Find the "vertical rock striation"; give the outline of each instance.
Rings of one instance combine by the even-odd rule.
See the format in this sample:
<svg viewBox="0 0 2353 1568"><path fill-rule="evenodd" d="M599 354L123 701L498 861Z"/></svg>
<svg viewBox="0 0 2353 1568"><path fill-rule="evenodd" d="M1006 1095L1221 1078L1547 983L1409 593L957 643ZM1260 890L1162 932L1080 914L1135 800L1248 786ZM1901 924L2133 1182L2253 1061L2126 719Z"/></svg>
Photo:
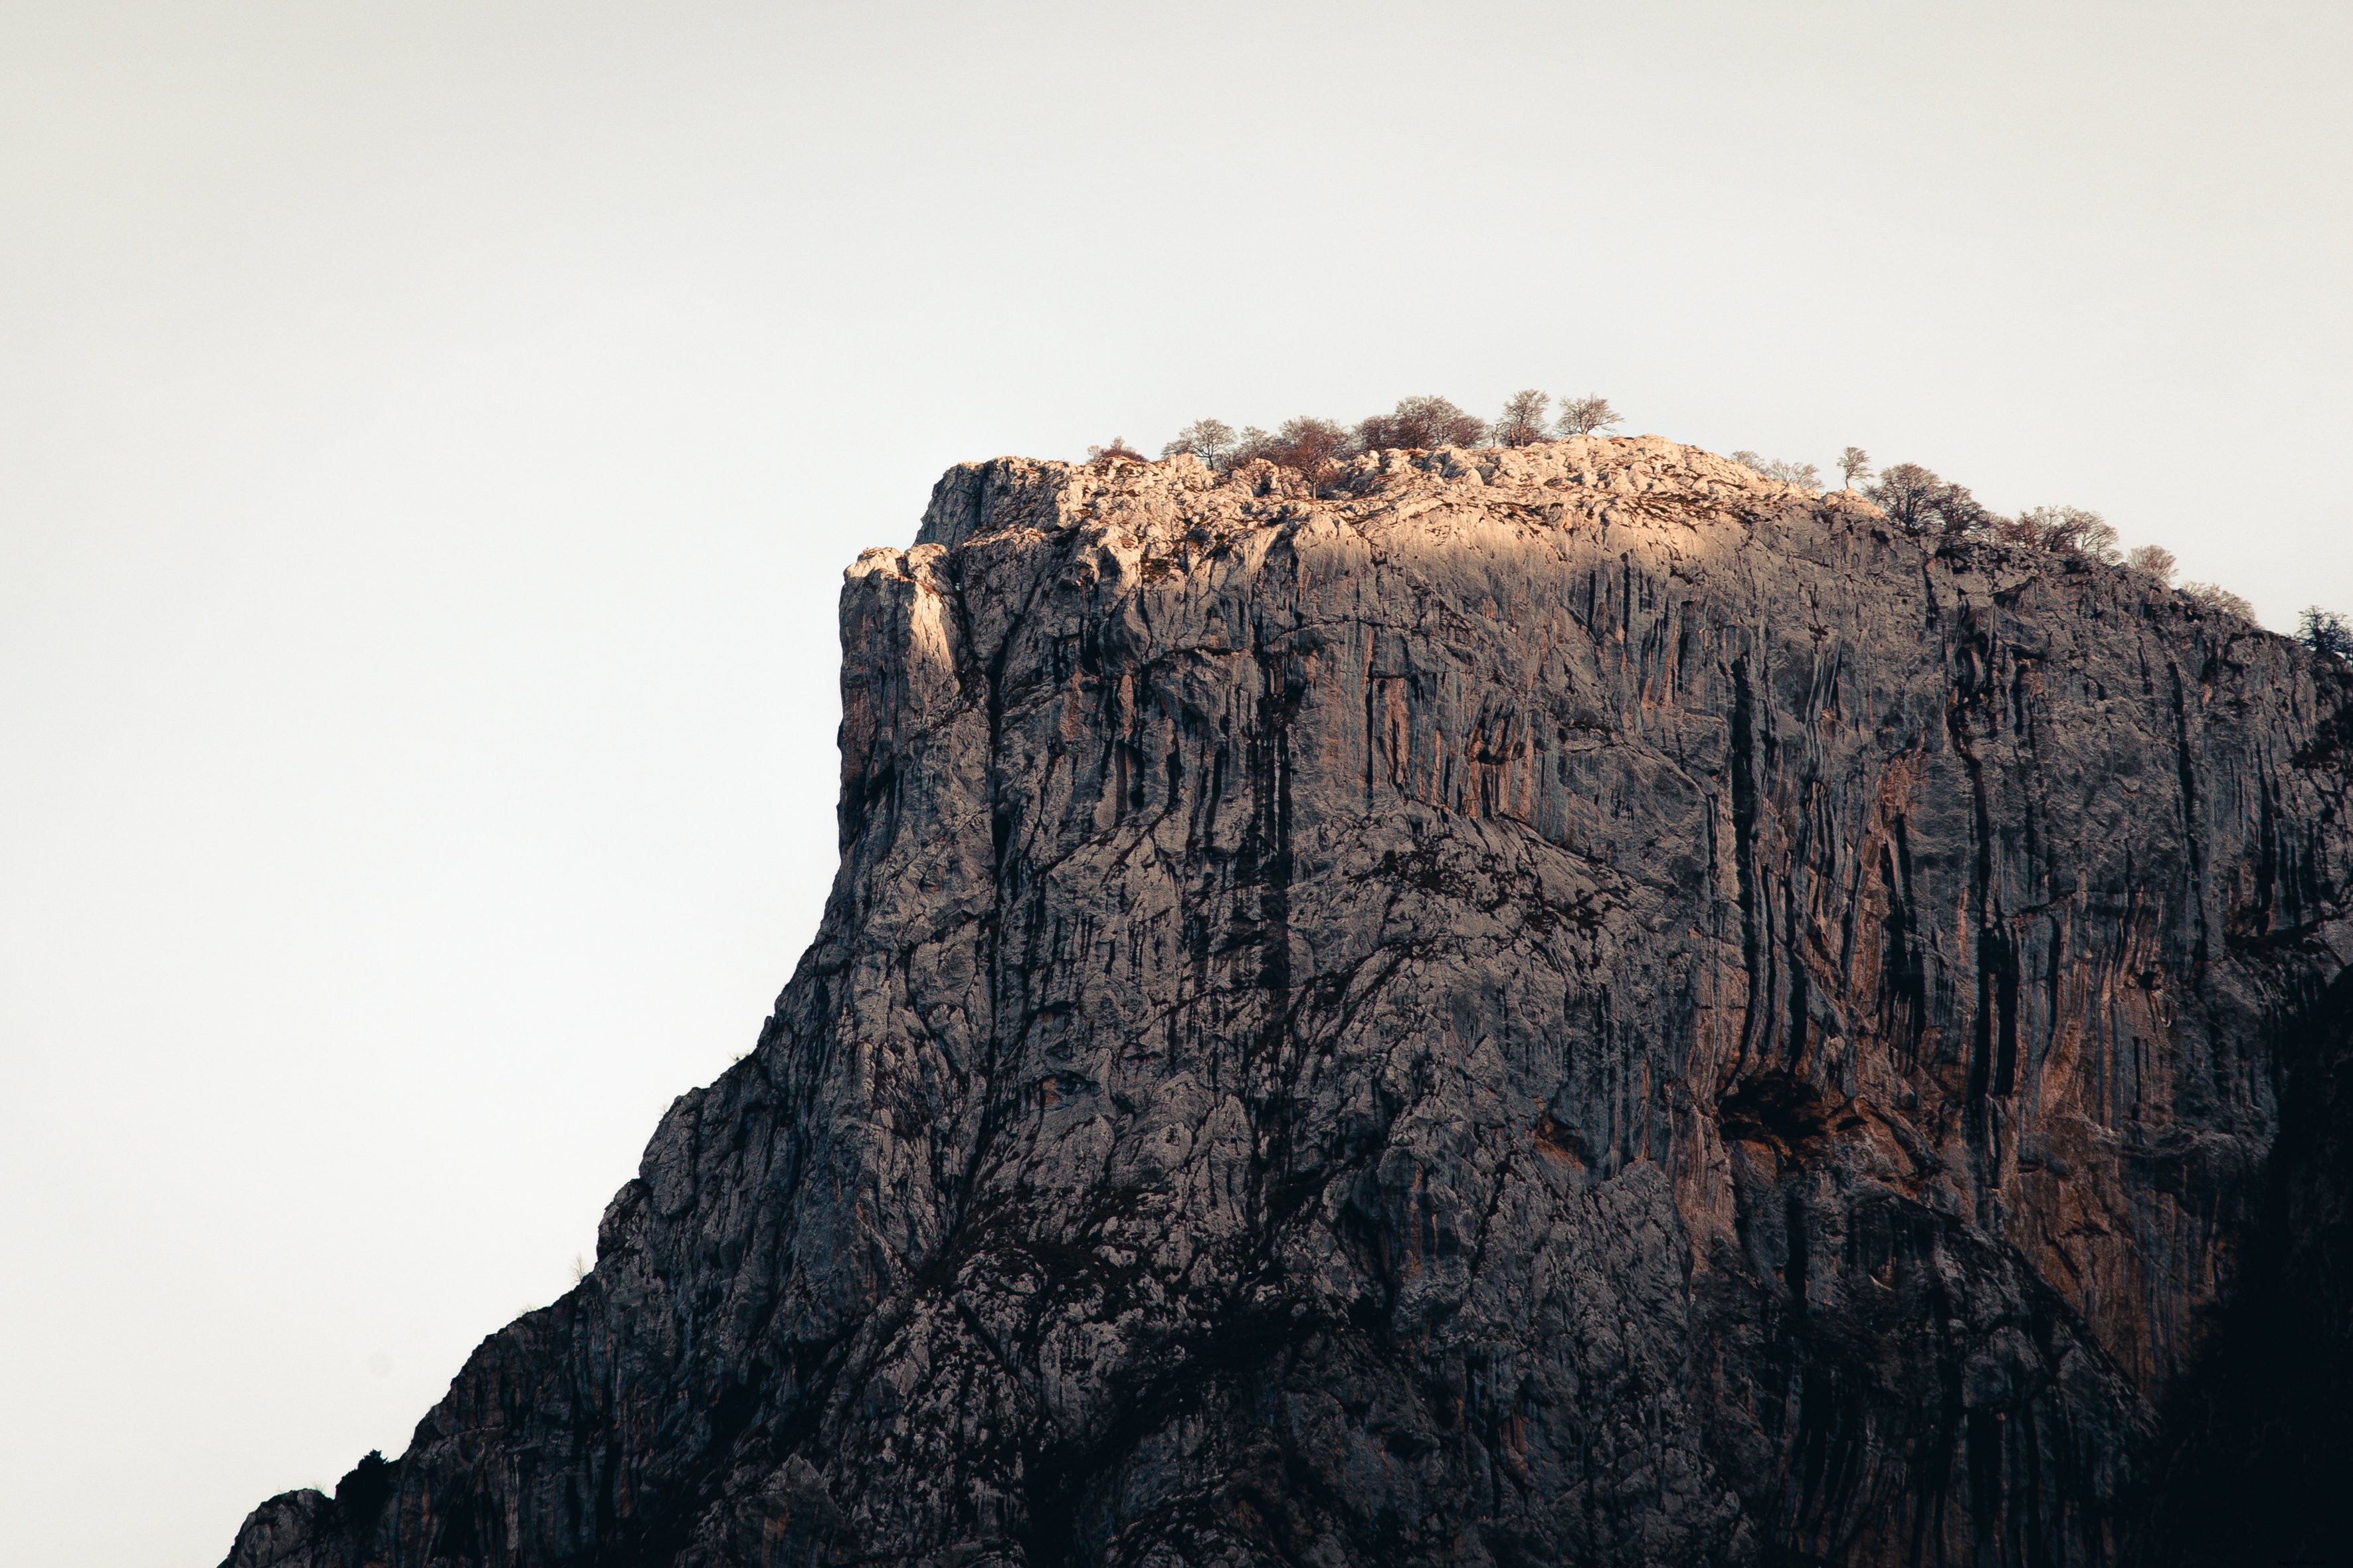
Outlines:
<svg viewBox="0 0 2353 1568"><path fill-rule="evenodd" d="M2337 1099L2353 1005L2329 988L2348 949L2348 673L2127 573L1992 545L1915 542L1856 498L1780 486L1706 454L1650 437L1362 458L1319 496L1268 466L996 461L948 473L911 549L868 551L844 586L841 868L822 926L749 1058L674 1106L602 1224L596 1268L574 1292L487 1340L397 1460L256 1510L230 1568L461 1564L1897 1563L2097 1564L2199 1551L2215 1454L2279 1425L2232 1398L2249 1344L2288 1331L2342 1383L2346 1300L2264 1319L2234 1281L2335 1280L2349 1165L2328 1116L2282 1104L2283 1085ZM2137 1535L2162 1489L2177 1514L2162 1543Z"/></svg>

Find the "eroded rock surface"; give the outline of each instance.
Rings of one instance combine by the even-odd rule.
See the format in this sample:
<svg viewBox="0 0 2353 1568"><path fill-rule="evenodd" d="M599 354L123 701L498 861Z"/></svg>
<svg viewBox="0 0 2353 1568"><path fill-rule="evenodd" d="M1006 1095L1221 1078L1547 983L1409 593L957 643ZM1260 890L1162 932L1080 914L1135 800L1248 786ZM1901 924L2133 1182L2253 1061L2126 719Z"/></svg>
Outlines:
<svg viewBox="0 0 2353 1568"><path fill-rule="evenodd" d="M843 590L842 866L822 928L749 1058L675 1105L606 1217L589 1279L484 1343L393 1466L257 1510L229 1561L237 1568L387 1564L2103 1563L2137 1560L2160 1477L2194 1503L2197 1446L2236 1429L2211 1393L2234 1280L2298 1193L2327 1210L2342 1151L2322 1138L2294 1193L2266 1163L2281 1126L2284 1041L2332 1039L2325 994L2348 952L2346 672L2131 574L1996 546L1908 541L1859 499L1781 486L1703 453L1651 437L1362 458L1319 497L1278 469L993 461L950 471L912 549L868 551Z"/></svg>

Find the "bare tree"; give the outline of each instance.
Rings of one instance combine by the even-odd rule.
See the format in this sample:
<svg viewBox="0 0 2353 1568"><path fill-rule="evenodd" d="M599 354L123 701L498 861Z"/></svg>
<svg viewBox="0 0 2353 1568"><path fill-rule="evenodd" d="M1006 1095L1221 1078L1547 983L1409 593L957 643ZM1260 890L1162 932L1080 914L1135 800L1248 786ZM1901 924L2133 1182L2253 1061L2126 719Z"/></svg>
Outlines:
<svg viewBox="0 0 2353 1568"><path fill-rule="evenodd" d="M1936 499L1935 505L1939 533L1950 539L1990 532L1996 515L1978 501L1967 486L1948 482Z"/></svg>
<svg viewBox="0 0 2353 1568"><path fill-rule="evenodd" d="M1142 452L1129 447L1123 437L1115 437L1108 446L1089 446L1088 459L1091 463L1106 463L1112 459L1123 459L1140 462L1147 460Z"/></svg>
<svg viewBox="0 0 2353 1568"><path fill-rule="evenodd" d="M2162 584L2170 584L2178 563L2172 552L2161 546L2152 544L2137 547L2126 557L2127 565L2156 579Z"/></svg>
<svg viewBox="0 0 2353 1568"><path fill-rule="evenodd" d="M1519 447L1545 440L1548 424L1549 395L1536 389L1524 389L1509 398L1492 430L1495 444L1504 447Z"/></svg>
<svg viewBox="0 0 2353 1568"><path fill-rule="evenodd" d="M1575 437L1597 434L1620 423L1622 417L1603 396L1592 395L1585 397L1563 400L1558 428L1563 437Z"/></svg>
<svg viewBox="0 0 2353 1568"><path fill-rule="evenodd" d="M1917 464L1899 462L1882 472L1878 483L1863 491L1905 532L1915 534L1928 532L1936 521L1936 501L1946 487L1939 476Z"/></svg>
<svg viewBox="0 0 2353 1568"><path fill-rule="evenodd" d="M1232 427L1215 418L1202 418L1186 426L1162 449L1164 458L1189 452L1212 468L1223 468L1234 453L1239 438Z"/></svg>
<svg viewBox="0 0 2353 1568"><path fill-rule="evenodd" d="M1848 446L1841 451L1838 465L1844 478L1845 487L1851 490L1856 488L1859 479L1868 479L1872 474L1871 460L1867 452L1854 446Z"/></svg>
<svg viewBox="0 0 2353 1568"><path fill-rule="evenodd" d="M2180 585L2179 593L2203 614L2231 616L2252 623L2256 619L2253 605L2242 596L2211 583L2192 582Z"/></svg>
<svg viewBox="0 0 2353 1568"><path fill-rule="evenodd" d="M1349 431L1335 421L1303 416L1284 422L1277 433L1277 441L1285 455L1278 460L1316 479L1352 451Z"/></svg>
<svg viewBox="0 0 2353 1568"><path fill-rule="evenodd" d="M2003 520L1997 527L1997 534L2010 542L2031 544L2053 552L2111 565L2122 559L2116 531L2097 512L2071 506L2050 506L2030 509L2012 520Z"/></svg>
<svg viewBox="0 0 2353 1568"><path fill-rule="evenodd" d="M1994 517L1965 486L1942 480L1936 474L1917 464L1899 463L1881 472L1878 483L1862 491L1907 533L1916 535L1937 534L1951 539L1983 533L1993 528Z"/></svg>
<svg viewBox="0 0 2353 1568"><path fill-rule="evenodd" d="M2309 605L2299 616L2297 637L2314 653L2329 656L2340 660L2353 660L2353 620L2316 605Z"/></svg>
<svg viewBox="0 0 2353 1568"><path fill-rule="evenodd" d="M1349 431L1335 421L1303 416L1287 421L1273 435L1255 426L1247 426L1239 436L1228 465L1236 466L1259 458L1301 473L1319 485L1353 448Z"/></svg>
<svg viewBox="0 0 2353 1568"><path fill-rule="evenodd" d="M1441 396L1427 395L1401 399L1392 414L1370 416L1356 426L1356 440L1359 449L1402 448L1433 450L1442 447L1469 447L1482 444L1488 434L1486 424Z"/></svg>
<svg viewBox="0 0 2353 1568"><path fill-rule="evenodd" d="M1811 463L1796 463L1779 459L1768 459L1755 452L1743 449L1730 454L1732 459L1765 477L1783 482L1818 489L1821 488L1818 469Z"/></svg>

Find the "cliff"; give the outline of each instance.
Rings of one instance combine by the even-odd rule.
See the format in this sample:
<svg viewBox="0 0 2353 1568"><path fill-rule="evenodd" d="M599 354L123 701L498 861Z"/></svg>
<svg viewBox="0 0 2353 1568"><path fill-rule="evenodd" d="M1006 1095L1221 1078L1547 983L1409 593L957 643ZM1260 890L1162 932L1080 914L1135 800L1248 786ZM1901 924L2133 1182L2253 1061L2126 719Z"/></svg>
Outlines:
<svg viewBox="0 0 2353 1568"><path fill-rule="evenodd" d="M2292 1545L2323 1520L2292 1477L2258 1500L2244 1482L2264 1451L2345 1474L2326 1408L2346 1363L2344 1076L2353 683L2343 669L2126 572L1991 544L1909 540L1858 498L1801 490L1649 437L1360 458L1319 495L1266 464L988 462L948 473L911 549L866 552L842 592L841 868L820 930L748 1058L674 1106L603 1220L596 1268L575 1291L485 1341L398 1459L255 1510L229 1568L462 1564L2093 1563L2194 1557L2246 1515Z"/></svg>

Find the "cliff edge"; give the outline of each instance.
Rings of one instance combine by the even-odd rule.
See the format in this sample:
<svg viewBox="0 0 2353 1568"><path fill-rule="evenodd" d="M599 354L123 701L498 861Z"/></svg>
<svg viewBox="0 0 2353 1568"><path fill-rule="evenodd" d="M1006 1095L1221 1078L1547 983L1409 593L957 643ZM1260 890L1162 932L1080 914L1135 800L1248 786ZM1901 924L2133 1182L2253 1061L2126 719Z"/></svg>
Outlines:
<svg viewBox="0 0 2353 1568"><path fill-rule="evenodd" d="M2305 1541L2331 1505L2259 1498L2221 1457L2280 1452L2343 1475L2345 1439L2249 1389L2344 1390L2347 1033L2353 679L2345 669L2128 572L1996 544L1908 539L1858 497L1799 489L1659 438L1581 438L1515 449L1369 453L1317 492L1268 464L987 462L945 476L912 548L864 553L842 591L841 866L821 928L748 1058L674 1105L602 1222L596 1267L573 1292L486 1340L398 1459L256 1510L227 1566L759 1564L2080 1564L2198 1558L2214 1541Z"/></svg>

